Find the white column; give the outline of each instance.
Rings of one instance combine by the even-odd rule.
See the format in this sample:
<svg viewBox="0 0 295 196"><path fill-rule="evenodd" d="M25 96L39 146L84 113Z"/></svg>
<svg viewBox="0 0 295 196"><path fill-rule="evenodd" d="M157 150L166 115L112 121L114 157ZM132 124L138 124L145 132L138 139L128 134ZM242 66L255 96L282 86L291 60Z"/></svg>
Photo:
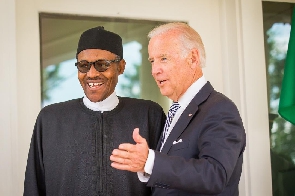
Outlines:
<svg viewBox="0 0 295 196"><path fill-rule="evenodd" d="M237 105L240 111L246 131L247 144L244 156L243 172L240 183L240 196L261 195L272 195L272 186L269 136L267 91L263 34L262 2L255 0L222 0L220 3L220 11L222 36L223 59L224 93L232 99Z"/></svg>
<svg viewBox="0 0 295 196"><path fill-rule="evenodd" d="M16 0L16 23L17 27L15 32L16 38L16 70L17 78L16 76L17 86L17 120L18 150L18 161L16 169L18 174L18 180L12 184L17 187L20 194L13 194L16 195L22 195L23 190L25 171L29 147L34 125L36 118L41 107L40 66L39 19L39 17L36 0Z"/></svg>
<svg viewBox="0 0 295 196"><path fill-rule="evenodd" d="M0 85L0 93L1 97L0 106L0 155L0 195L11 196L20 195L19 188L15 183L18 179L19 174L17 170L18 162L18 145L17 122L17 101L16 97L17 91L16 57L16 41L15 34L16 36L15 5L15 0L0 0L0 27L1 25L0 36L0 76L1 80Z"/></svg>

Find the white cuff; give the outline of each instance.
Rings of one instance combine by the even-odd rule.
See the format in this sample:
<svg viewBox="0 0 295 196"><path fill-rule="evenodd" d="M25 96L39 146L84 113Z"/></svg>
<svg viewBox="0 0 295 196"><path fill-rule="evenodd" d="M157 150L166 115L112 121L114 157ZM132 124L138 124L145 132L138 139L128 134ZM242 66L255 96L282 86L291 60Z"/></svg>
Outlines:
<svg viewBox="0 0 295 196"><path fill-rule="evenodd" d="M144 169L145 172L137 172L138 177L141 182L147 182L149 180L150 176L152 173L153 168L154 164L155 154L153 150L149 149L149 153L148 156Z"/></svg>

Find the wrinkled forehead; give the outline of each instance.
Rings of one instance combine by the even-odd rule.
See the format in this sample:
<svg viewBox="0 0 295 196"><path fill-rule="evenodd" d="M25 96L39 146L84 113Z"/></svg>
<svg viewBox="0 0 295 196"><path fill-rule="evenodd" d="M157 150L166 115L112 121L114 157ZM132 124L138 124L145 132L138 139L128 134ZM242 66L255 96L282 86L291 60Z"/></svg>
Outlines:
<svg viewBox="0 0 295 196"><path fill-rule="evenodd" d="M156 36L151 39L148 46L148 50L149 58L157 58L173 56L178 55L181 51L182 47L183 48L180 41L176 39L172 39L168 37L164 37Z"/></svg>

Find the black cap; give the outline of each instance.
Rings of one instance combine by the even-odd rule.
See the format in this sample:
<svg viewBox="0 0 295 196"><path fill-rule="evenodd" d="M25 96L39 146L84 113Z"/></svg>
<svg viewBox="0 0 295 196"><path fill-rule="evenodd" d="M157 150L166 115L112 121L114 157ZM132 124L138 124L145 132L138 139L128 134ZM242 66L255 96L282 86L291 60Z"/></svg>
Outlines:
<svg viewBox="0 0 295 196"><path fill-rule="evenodd" d="M118 55L122 60L123 56L123 52L122 39L118 34L105 30L103 26L99 26L94 28L89 29L82 33L79 40L78 45L76 56L82 51L88 49L97 49L106 50L114 54Z"/></svg>

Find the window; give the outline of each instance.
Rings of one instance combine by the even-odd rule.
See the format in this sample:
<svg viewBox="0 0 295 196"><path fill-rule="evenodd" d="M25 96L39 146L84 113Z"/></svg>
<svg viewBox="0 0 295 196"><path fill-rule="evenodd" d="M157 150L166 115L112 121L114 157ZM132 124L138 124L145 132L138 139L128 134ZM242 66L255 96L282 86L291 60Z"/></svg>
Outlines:
<svg viewBox="0 0 295 196"><path fill-rule="evenodd" d="M268 89L269 116L270 130L270 145L272 173L272 178L273 196L286 196L295 194L295 185L294 187L295 175L295 126L281 118L278 113L278 109L280 93L284 70L284 66L286 54L288 47L291 26L290 25L294 4L273 2L263 2L264 35L265 41L266 70Z"/></svg>
<svg viewBox="0 0 295 196"><path fill-rule="evenodd" d="M116 87L116 91L117 95L137 98L150 99L158 103L163 106L165 104L162 99L158 99L160 93L154 80L151 75L151 67L148 61L147 46L148 43L147 34L152 28L162 23L158 21L150 21L123 19L88 17L51 14L50 14L40 13L41 51L41 74L42 82L41 86L42 90L42 107L51 104L77 98L81 98L84 94L83 90L79 83L77 76L77 70L74 64L76 61L75 55L79 38L82 32L90 28L99 26L103 26L108 30L118 33L123 39L124 58L126 61L126 67L123 75L119 75L119 81ZM148 91L148 93L143 92Z"/></svg>

